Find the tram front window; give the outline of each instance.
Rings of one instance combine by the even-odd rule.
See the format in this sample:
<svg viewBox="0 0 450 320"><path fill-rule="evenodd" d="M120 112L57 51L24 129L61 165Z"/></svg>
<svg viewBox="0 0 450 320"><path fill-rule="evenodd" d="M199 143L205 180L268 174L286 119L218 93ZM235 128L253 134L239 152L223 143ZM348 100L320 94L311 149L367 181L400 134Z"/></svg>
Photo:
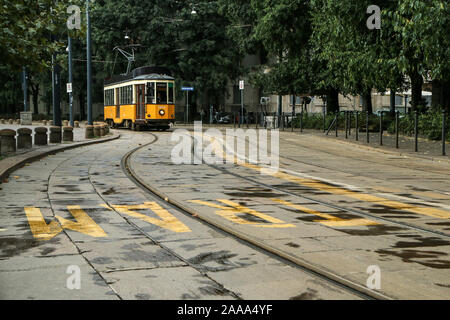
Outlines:
<svg viewBox="0 0 450 320"><path fill-rule="evenodd" d="M169 83L168 86L169 89L168 93L169 91L168 98L168 102L169 104L173 104L174 102L174 83Z"/></svg>
<svg viewBox="0 0 450 320"><path fill-rule="evenodd" d="M158 104L167 104L167 83L157 83L156 98Z"/></svg>

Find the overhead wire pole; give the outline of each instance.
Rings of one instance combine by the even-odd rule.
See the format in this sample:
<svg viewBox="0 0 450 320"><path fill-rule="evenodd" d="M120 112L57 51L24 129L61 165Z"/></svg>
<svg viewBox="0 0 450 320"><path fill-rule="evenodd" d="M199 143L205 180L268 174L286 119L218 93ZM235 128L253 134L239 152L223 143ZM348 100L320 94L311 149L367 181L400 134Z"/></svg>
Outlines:
<svg viewBox="0 0 450 320"><path fill-rule="evenodd" d="M69 83L70 83L72 87L69 93L69 105L70 123L70 127L74 127L73 105L73 84L72 63L72 40L70 36L68 38L68 63Z"/></svg>
<svg viewBox="0 0 450 320"><path fill-rule="evenodd" d="M91 42L91 26L89 12L89 1L91 0L86 0L86 8L87 30L87 117L88 125L93 125L92 112L92 65Z"/></svg>
<svg viewBox="0 0 450 320"><path fill-rule="evenodd" d="M56 54L55 52L52 56L52 93L53 115L53 125L56 126L61 126L61 122L60 87L60 68L56 60ZM53 38L56 40L56 37Z"/></svg>
<svg viewBox="0 0 450 320"><path fill-rule="evenodd" d="M27 79L27 74L26 67L23 67L23 84L24 102L24 111L27 112L28 110L28 95L27 88L28 90Z"/></svg>
<svg viewBox="0 0 450 320"><path fill-rule="evenodd" d="M60 89L60 68L57 62L56 52L52 54L52 91L53 125L61 127L61 112ZM52 41L57 41L59 37L52 35Z"/></svg>

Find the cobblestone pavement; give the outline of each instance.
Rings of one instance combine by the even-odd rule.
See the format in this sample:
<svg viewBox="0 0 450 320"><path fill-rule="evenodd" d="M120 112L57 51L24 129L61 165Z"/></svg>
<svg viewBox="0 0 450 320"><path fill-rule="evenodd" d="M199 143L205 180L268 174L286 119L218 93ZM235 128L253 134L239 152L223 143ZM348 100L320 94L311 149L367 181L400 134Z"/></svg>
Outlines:
<svg viewBox="0 0 450 320"><path fill-rule="evenodd" d="M225 233L181 212L138 188L121 169L121 157L134 148L145 145L154 140L150 134L124 132L121 139L104 144L79 148L50 156L14 172L9 182L0 185L0 299L219 299L359 299L360 297L311 274L305 272L251 246L246 245ZM74 277L80 275L79 288Z"/></svg>

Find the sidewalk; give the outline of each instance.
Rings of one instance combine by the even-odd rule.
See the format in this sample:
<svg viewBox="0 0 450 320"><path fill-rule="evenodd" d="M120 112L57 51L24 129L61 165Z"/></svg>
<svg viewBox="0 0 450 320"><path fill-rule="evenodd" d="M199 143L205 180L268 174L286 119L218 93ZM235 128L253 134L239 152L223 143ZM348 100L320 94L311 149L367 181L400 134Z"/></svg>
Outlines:
<svg viewBox="0 0 450 320"><path fill-rule="evenodd" d="M335 136L335 131L330 132L327 137L323 132L324 131L307 129L300 133L297 128L297 134L308 134L327 139L332 139L339 143L343 143L356 145L362 148L410 157L416 157L436 161L450 162L450 143L446 142L446 156L442 156L442 141L434 141L419 137L418 142L418 152L415 152L415 137L399 136L399 149L396 149L396 136L386 133L383 134L383 146L380 145L380 133L369 133L369 143L367 143L366 132L359 132L359 138L356 142L356 133L353 129L347 140L345 137L345 131L338 131L338 137Z"/></svg>
<svg viewBox="0 0 450 320"><path fill-rule="evenodd" d="M46 146L38 146L34 145L34 136L33 138L33 144L31 149L17 149L16 153L6 156L2 155L0 159L0 184L5 181L10 173L27 164L28 163L49 155L65 150L92 144L101 143L114 140L120 137L118 133L113 131L108 135L102 138L90 139L85 139L85 128L74 128L73 132L74 136L74 142L63 142L60 144L49 144ZM38 127L45 127L49 128L51 126L43 126L42 123L33 123L33 125L24 126L20 125L0 124L0 130L7 129L11 129L16 130L22 128L28 128L33 130L32 137L34 134L34 129Z"/></svg>

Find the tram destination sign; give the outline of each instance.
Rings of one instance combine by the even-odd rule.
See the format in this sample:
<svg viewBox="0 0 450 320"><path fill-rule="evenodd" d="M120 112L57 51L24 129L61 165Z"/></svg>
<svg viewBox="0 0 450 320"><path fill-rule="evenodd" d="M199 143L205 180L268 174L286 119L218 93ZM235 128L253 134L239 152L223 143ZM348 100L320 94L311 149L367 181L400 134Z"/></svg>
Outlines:
<svg viewBox="0 0 450 320"><path fill-rule="evenodd" d="M194 87L182 87L181 90L184 91L194 91Z"/></svg>

